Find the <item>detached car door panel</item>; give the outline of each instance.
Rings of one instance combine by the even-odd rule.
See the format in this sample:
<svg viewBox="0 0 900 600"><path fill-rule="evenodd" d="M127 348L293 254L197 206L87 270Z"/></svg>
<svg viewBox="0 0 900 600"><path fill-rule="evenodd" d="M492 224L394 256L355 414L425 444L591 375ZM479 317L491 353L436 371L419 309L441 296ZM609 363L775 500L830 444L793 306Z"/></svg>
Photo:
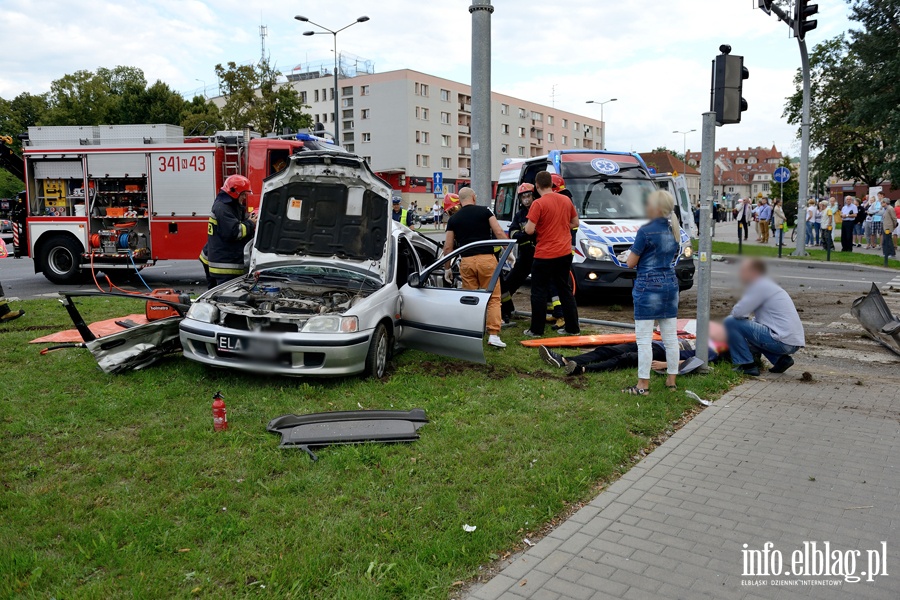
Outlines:
<svg viewBox="0 0 900 600"><path fill-rule="evenodd" d="M416 285L404 284L399 291L401 298L400 341L403 346L441 355L481 363L485 362L483 343L487 306L494 285L498 285L502 266L516 244L511 240L493 240L468 245L448 255L418 274ZM470 290L453 287L436 287L435 282L442 280L441 274L443 266L459 258L462 252L477 245L490 246L503 246L504 250L493 275L489 289L479 290Z"/></svg>

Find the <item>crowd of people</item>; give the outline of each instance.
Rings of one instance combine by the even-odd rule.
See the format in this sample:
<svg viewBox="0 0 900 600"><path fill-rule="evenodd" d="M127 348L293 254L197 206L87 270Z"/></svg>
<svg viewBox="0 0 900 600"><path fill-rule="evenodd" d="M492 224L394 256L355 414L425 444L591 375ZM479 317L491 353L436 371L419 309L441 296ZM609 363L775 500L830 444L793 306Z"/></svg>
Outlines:
<svg viewBox="0 0 900 600"><path fill-rule="evenodd" d="M637 366L637 383L622 390L627 395L644 396L649 393L651 370L664 371L666 389L677 390L676 378L696 356L694 339L679 338L677 323L679 287L675 272L676 259L681 251L680 224L676 215L674 196L662 190L651 193L646 200L647 223L638 230L631 248L617 258L637 271L631 295L634 303L635 342L599 347L583 354L567 357L542 345L538 353L546 363L575 375ZM577 306L569 284L572 255L572 230L579 226L579 219L570 196L559 192L566 187L560 176L544 171L537 174L534 185L524 184L518 188L520 208L506 233L488 207L478 207L473 189L463 187L457 196L448 194L443 207L450 215L444 247L445 255L471 242L514 238L519 246L519 259L507 278L515 289L531 276L531 324L524 337L543 337L546 324L547 299L553 293L559 293L565 326L557 331L558 336L580 334ZM794 365L792 355L805 345L804 329L790 296L768 276L765 262L750 258L741 265L739 275L746 291L723 324L712 323L709 333L711 359L718 359L726 347L736 370L751 376L759 375L760 356L764 356L773 364L769 372L782 373ZM459 261L463 289L486 289L498 265L494 248L484 244L466 252ZM502 320L501 284L497 283L488 302L486 324L489 345L500 348L507 346L500 338ZM771 208L776 218L785 219L778 201Z"/></svg>

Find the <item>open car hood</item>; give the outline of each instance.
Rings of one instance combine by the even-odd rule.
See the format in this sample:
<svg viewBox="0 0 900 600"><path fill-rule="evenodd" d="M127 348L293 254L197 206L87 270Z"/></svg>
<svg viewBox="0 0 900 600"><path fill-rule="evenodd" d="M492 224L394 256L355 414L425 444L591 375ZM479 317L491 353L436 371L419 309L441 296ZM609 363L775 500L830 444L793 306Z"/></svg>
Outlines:
<svg viewBox="0 0 900 600"><path fill-rule="evenodd" d="M282 262L289 257L335 258L353 261L380 261L385 253L391 230L389 186L375 175L364 160L353 154L327 151L300 152L292 157L288 167L265 181L251 264L252 270L274 263Z"/></svg>

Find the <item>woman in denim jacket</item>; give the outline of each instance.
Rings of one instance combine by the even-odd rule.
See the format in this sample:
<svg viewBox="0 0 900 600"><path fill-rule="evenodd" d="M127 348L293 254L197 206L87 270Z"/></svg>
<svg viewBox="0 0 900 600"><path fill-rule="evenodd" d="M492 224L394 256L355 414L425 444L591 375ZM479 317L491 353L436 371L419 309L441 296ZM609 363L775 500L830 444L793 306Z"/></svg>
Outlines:
<svg viewBox="0 0 900 600"><path fill-rule="evenodd" d="M675 390L679 361L679 348L676 323L679 294L679 287L675 272L675 261L681 251L679 222L674 213L675 199L669 192L661 190L649 194L646 204L648 223L641 227L637 233L627 259L627 265L638 270L633 288L634 314L639 360L637 385L624 389L624 393L643 396L648 394L652 357L652 344L654 321L659 322L662 339L666 352L667 373L666 388Z"/></svg>

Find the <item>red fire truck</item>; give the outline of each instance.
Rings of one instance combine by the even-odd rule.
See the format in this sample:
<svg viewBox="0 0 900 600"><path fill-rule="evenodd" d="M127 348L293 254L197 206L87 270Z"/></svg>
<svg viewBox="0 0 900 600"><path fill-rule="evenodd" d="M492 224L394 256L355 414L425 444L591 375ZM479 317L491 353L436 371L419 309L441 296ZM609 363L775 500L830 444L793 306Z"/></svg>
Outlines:
<svg viewBox="0 0 900 600"><path fill-rule="evenodd" d="M291 154L306 146L324 143L322 139L300 133L289 137L260 137L247 131L223 131L207 137L185 137L181 127L169 125L114 125L110 126L74 126L30 127L23 146L24 179L27 195L27 218L19 242L34 260L35 272L41 272L51 281L62 284L77 282L90 268L107 272L139 269L163 259L196 259L206 241L208 216L214 198L225 177L236 173L249 177L254 192L247 205L258 208L263 179L285 167Z"/></svg>

